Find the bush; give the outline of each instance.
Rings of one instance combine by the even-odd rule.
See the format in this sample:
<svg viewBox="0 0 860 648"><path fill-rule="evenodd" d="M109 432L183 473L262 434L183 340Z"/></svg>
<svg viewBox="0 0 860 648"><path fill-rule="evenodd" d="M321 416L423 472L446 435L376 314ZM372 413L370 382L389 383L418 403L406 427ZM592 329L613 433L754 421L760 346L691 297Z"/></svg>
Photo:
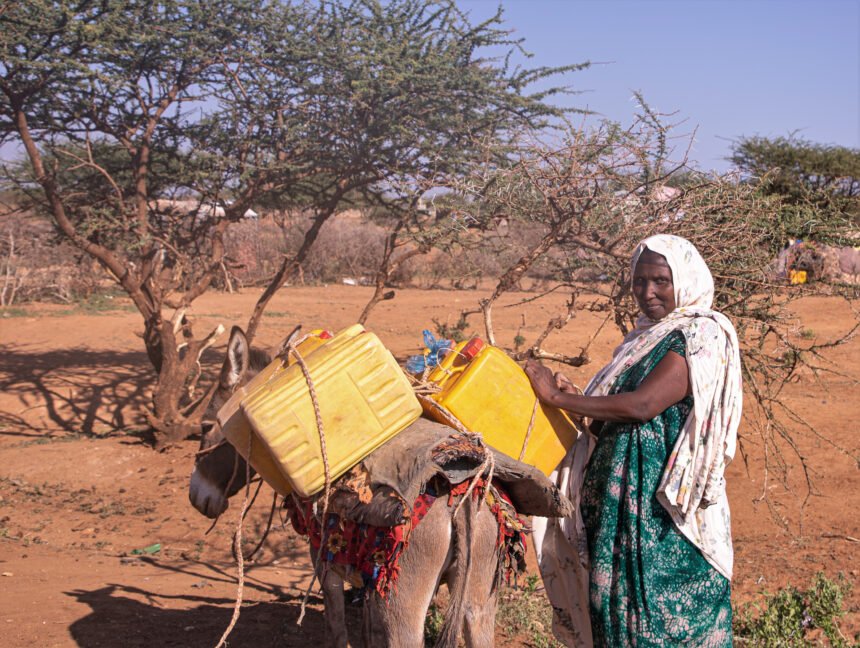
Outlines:
<svg viewBox="0 0 860 648"><path fill-rule="evenodd" d="M539 233L533 228L524 227L515 237L507 238L492 232L470 232L455 242L451 249L434 249L427 254L412 258L401 265L390 279L390 283L425 288L476 288L483 277L496 277L503 267L515 262L526 250L528 245ZM380 265L387 230L381 225L366 218L356 210L339 214L325 224L301 268L301 280L309 284L338 282L348 277L359 283L371 283ZM230 277L241 285L257 285L269 281L285 255L297 253L310 222L308 215L297 214L283 214L232 224L228 229L225 239ZM223 277L218 277L217 286L224 288Z"/></svg>
<svg viewBox="0 0 860 648"><path fill-rule="evenodd" d="M337 216L325 224L301 269L303 282L312 283L338 282L347 277L366 281L373 277L379 264L385 236L383 229L350 214ZM232 225L228 230L225 243L232 274L241 284L250 285L267 282L279 266L284 255L294 255L298 250L309 223L308 218L298 214L287 216L277 222L271 219L249 220Z"/></svg>
<svg viewBox="0 0 860 648"><path fill-rule="evenodd" d="M734 633L746 645L766 647L802 647L814 645L809 637L813 630L820 629L832 647L841 647L851 645L839 630L837 620L845 614L843 603L852 588L841 573L835 581L830 579L818 572L810 588L802 591L791 585L773 594L767 594L762 604L747 604L736 614Z"/></svg>
<svg viewBox="0 0 860 648"><path fill-rule="evenodd" d="M534 574L527 576L523 587L518 589L507 589L500 592L497 620L509 637L523 636L528 638L528 645L538 648L561 648L562 644L558 643L552 635L552 608L540 586L540 577Z"/></svg>
<svg viewBox="0 0 860 648"><path fill-rule="evenodd" d="M91 297L99 288L99 279L105 277L99 269L95 269L93 260L84 260L79 252L68 242L59 242L49 222L13 210L0 212L0 306L8 307L14 304L33 301L48 301L68 303Z"/></svg>

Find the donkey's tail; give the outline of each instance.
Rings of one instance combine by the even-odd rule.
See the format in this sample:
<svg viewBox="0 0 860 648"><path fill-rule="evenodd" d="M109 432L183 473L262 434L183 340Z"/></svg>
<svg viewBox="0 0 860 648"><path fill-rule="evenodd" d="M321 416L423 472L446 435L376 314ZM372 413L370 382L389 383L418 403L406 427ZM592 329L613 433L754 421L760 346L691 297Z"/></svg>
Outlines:
<svg viewBox="0 0 860 648"><path fill-rule="evenodd" d="M477 512L481 504L481 499L475 500L470 494L466 494L467 501L459 509L454 517L452 527L454 547L453 560L455 572L449 587L450 598L441 629L433 648L457 648L466 612L465 598L469 584L470 567L472 559L472 546Z"/></svg>

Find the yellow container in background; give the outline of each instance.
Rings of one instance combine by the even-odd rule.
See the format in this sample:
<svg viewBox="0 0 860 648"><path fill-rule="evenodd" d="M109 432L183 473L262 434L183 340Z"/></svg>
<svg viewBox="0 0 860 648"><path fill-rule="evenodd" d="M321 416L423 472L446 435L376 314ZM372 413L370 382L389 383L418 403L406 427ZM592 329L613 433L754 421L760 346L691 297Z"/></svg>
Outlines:
<svg viewBox="0 0 860 648"><path fill-rule="evenodd" d="M241 408L241 402L250 394L254 393L266 384L286 371L289 366L296 362L291 354L286 360L277 359L268 365L250 381L237 389L216 415L225 437L262 477L268 483L281 495L288 495L293 489L278 460L254 432L247 418ZM298 345L297 349L303 358L333 339L333 333L320 329L313 331ZM253 434L250 461L248 455L249 439Z"/></svg>
<svg viewBox="0 0 860 648"><path fill-rule="evenodd" d="M327 456L331 479L336 479L386 441L415 421L422 411L411 385L394 358L376 336L358 324L340 332L304 358L314 385L324 427ZM322 490L324 483L324 463L314 410L307 383L299 365L294 363L248 392L241 402L241 409L255 433L254 446L261 444L298 495L308 497Z"/></svg>
<svg viewBox="0 0 860 648"><path fill-rule="evenodd" d="M477 337L456 346L428 376L428 380L440 386L442 391L431 395L432 399L443 406L469 430L481 433L485 442L501 452L515 459L519 459L523 448L536 399L529 380L522 368L502 350L482 343ZM577 439L578 431L563 411L539 403L534 423L522 461L537 468L547 475L553 471ZM444 418L432 405L426 408L427 415L444 424Z"/></svg>
<svg viewBox="0 0 860 648"><path fill-rule="evenodd" d="M807 283L807 270L793 270L789 270L789 279L791 285L798 285Z"/></svg>

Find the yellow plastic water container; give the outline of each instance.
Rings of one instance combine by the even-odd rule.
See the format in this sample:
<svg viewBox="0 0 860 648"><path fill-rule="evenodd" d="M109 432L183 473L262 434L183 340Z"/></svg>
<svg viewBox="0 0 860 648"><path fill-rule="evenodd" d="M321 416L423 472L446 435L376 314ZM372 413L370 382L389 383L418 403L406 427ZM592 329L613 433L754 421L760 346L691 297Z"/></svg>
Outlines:
<svg viewBox="0 0 860 648"><path fill-rule="evenodd" d="M325 433L326 452L331 478L336 479L382 444L416 420L422 411L411 385L394 358L376 336L358 324L340 332L304 357L316 394ZM254 462L262 455L262 466L268 471L273 466L299 496L309 497L324 487L325 473L319 433L309 387L298 363L272 372L269 377L257 383L241 400L241 410L253 431L251 464L267 478ZM225 429L225 434L242 453L241 438L236 444ZM260 445L265 452L255 457L254 449ZM274 466L268 464L267 458L272 458Z"/></svg>
<svg viewBox="0 0 860 648"><path fill-rule="evenodd" d="M456 346L428 376L428 380L440 386L442 391L431 395L432 399L443 406L468 429L482 434L485 441L499 451L515 459L519 459L525 445L522 461L537 468L549 476L577 439L579 433L565 413L558 409L538 404L532 431L526 444L526 438L536 399L529 380L522 368L500 349L483 343L478 337ZM435 407L425 406L426 413L434 419L444 423L445 419Z"/></svg>
<svg viewBox="0 0 860 648"><path fill-rule="evenodd" d="M807 283L807 270L798 270L790 269L789 272L789 279L791 285L798 285Z"/></svg>
<svg viewBox="0 0 860 648"><path fill-rule="evenodd" d="M287 495L293 490L277 459L259 439L241 408L241 402L250 394L255 392L269 381L283 373L291 365L295 363L295 358L291 355L284 360L278 359L269 364L250 381L237 389L216 415L224 435L243 457L248 460L249 439L252 435L250 463L266 482L282 495ZM313 330L296 348L304 358L334 337L331 332L321 329Z"/></svg>

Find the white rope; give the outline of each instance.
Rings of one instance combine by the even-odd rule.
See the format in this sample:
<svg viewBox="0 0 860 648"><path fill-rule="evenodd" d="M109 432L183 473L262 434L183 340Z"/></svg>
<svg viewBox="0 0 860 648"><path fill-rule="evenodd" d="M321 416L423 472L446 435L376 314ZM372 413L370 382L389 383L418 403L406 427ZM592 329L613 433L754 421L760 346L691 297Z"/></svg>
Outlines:
<svg viewBox="0 0 860 648"><path fill-rule="evenodd" d="M487 472L487 477L486 481L488 485L490 484L494 473L495 463L493 452L489 447L482 445L485 452L485 458L478 471L473 477L467 490L455 509L453 516L457 515L464 502L470 497L482 476ZM448 409L428 396L416 393L420 402L424 403L435 409L448 425L468 437L483 440L482 436L479 432L474 432L465 427Z"/></svg>
<svg viewBox="0 0 860 648"><path fill-rule="evenodd" d="M250 491L250 462L246 460L246 491L242 506L240 510L238 525L234 538L234 546L237 556L237 594L232 617L230 622L220 639L215 648L221 648L226 645L226 640L233 630L239 618L243 598L244 580L244 558L242 548L242 533L246 509L248 507ZM248 448L249 459L251 455L253 435L249 435Z"/></svg>
<svg viewBox="0 0 860 648"><path fill-rule="evenodd" d="M301 369L308 387L314 411L320 443L320 447L324 470L324 483L323 506L320 539L320 545L318 549L312 579L303 597L300 614L297 620L297 625L301 625L305 615L308 600L318 576L322 579L320 575L322 550L325 544L327 526L328 508L331 489L331 478L327 452L324 425L315 388L306 363L293 342L287 342L287 351L294 356Z"/></svg>
<svg viewBox="0 0 860 648"><path fill-rule="evenodd" d="M536 397L530 420L518 460L523 461L526 453L528 444L533 430L539 405L539 401Z"/></svg>

